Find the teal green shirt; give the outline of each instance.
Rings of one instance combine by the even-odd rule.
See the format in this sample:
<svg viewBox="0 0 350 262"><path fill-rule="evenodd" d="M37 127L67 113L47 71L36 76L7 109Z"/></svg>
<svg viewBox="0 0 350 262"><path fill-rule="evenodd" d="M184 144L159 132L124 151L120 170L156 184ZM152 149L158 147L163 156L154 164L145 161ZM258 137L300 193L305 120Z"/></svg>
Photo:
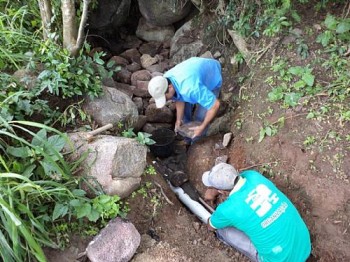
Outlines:
<svg viewBox="0 0 350 262"><path fill-rule="evenodd" d="M232 226L244 232L251 240L258 252L259 258L262 262L273 261L303 262L307 259L311 251L311 245L309 232L303 220L294 206L291 202L272 182L256 171L244 171L240 176L245 179L244 183L239 190L231 193L227 200L220 204L210 219L210 223L213 227L218 229Z"/></svg>

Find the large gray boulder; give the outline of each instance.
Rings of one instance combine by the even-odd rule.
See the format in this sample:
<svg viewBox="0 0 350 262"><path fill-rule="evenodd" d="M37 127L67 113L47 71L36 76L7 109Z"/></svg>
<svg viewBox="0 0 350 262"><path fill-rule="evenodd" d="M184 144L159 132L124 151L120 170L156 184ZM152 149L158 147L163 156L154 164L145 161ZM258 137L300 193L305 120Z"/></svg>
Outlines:
<svg viewBox="0 0 350 262"><path fill-rule="evenodd" d="M140 234L135 227L131 222L124 221L119 218L110 221L106 227L90 242L86 250L87 256L91 262L125 262L130 261L140 244L141 238Z"/></svg>
<svg viewBox="0 0 350 262"><path fill-rule="evenodd" d="M173 62L177 64L191 57L199 56L202 52L204 47L202 40L202 36L198 35L192 35L197 31L193 29L193 25L192 20L190 20L177 30L175 34L171 40L170 55ZM188 39L193 39L189 43ZM188 36L191 35L191 37Z"/></svg>
<svg viewBox="0 0 350 262"><path fill-rule="evenodd" d="M157 42L161 42L166 41L170 39L174 36L175 32L174 26L173 25L161 26L154 25L147 22L145 18L141 17L139 20L138 26L136 32L135 32L137 37L145 41L149 42L153 41Z"/></svg>
<svg viewBox="0 0 350 262"><path fill-rule="evenodd" d="M112 195L117 195L124 198L130 195L135 189L139 187L141 180L141 176L147 164L146 160L147 152L147 146L139 144L135 139L103 135L97 136L91 141L87 141L85 133L77 132L68 134L70 139L76 150L74 158L77 158L88 152L88 154L81 164L82 171L77 175L83 175L89 178L89 182L98 189L102 187L103 191L107 194ZM88 187L84 188L91 194Z"/></svg>
<svg viewBox="0 0 350 262"><path fill-rule="evenodd" d="M103 87L103 91L104 93L101 97L93 99L87 99L84 105L84 109L93 119L99 126L102 126L110 123L115 126L119 123L123 123L126 128L133 127L137 123L138 119L138 111L137 107L133 102L129 96L115 88L107 87Z"/></svg>
<svg viewBox="0 0 350 262"><path fill-rule="evenodd" d="M160 1L158 0L138 0L139 9L143 17L151 24L159 26L167 26L179 21L189 14L192 6L193 6L191 0L164 0Z"/></svg>
<svg viewBox="0 0 350 262"><path fill-rule="evenodd" d="M95 9L94 8L89 16L89 27L92 29L100 29L113 28L117 28L124 24L129 16L128 16L131 4L131 0L98 0L98 3Z"/></svg>

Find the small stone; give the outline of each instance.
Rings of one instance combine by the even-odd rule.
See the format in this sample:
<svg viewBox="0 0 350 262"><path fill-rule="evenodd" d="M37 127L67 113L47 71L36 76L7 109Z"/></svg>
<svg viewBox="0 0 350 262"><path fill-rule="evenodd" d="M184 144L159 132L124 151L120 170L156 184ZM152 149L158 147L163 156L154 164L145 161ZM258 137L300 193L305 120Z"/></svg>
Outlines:
<svg viewBox="0 0 350 262"><path fill-rule="evenodd" d="M230 131L230 133L226 133L223 138L223 146L226 147L228 146L232 138L232 134L233 135Z"/></svg>
<svg viewBox="0 0 350 262"><path fill-rule="evenodd" d="M227 163L228 157L227 155L225 155L217 157L215 161L215 165L219 164L220 163Z"/></svg>
<svg viewBox="0 0 350 262"><path fill-rule="evenodd" d="M221 53L218 51L216 51L213 56L216 60L217 59L220 57L221 57Z"/></svg>
<svg viewBox="0 0 350 262"><path fill-rule="evenodd" d="M219 150L224 149L223 145L218 143L217 142L214 146L215 151L216 150Z"/></svg>
<svg viewBox="0 0 350 262"><path fill-rule="evenodd" d="M194 222L193 224L193 228L198 232L200 228L200 223L198 222Z"/></svg>

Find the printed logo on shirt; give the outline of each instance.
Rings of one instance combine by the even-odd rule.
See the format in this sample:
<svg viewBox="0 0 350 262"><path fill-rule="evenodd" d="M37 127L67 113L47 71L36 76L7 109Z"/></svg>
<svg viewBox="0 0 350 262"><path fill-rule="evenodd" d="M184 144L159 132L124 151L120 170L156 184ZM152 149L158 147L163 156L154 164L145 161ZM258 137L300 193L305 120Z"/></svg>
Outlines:
<svg viewBox="0 0 350 262"><path fill-rule="evenodd" d="M272 224L275 221L285 212L288 207L288 204L286 202L282 202L282 203L275 211L271 216L264 220L261 224L262 228L265 228Z"/></svg>
<svg viewBox="0 0 350 262"><path fill-rule="evenodd" d="M283 250L283 248L279 245L278 245L276 246L272 249L272 252L275 254L281 253Z"/></svg>
<svg viewBox="0 0 350 262"><path fill-rule="evenodd" d="M279 199L275 193L272 194L272 192L267 186L263 184L259 184L250 192L245 200L245 201L256 214L260 217L264 216L272 207L274 205L279 201Z"/></svg>

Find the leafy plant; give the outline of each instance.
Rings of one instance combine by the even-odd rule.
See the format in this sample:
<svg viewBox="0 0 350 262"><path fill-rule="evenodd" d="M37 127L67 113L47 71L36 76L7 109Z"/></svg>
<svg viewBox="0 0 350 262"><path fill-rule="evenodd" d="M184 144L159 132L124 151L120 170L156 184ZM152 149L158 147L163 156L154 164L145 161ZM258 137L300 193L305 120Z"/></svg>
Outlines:
<svg viewBox="0 0 350 262"><path fill-rule="evenodd" d="M85 101L83 100L76 103L72 104L67 107L63 112L52 125L53 125L53 127L56 122L60 122L62 127L64 127L70 124L74 125L76 124L78 120L91 122L91 117L87 114L85 112L80 105Z"/></svg>
<svg viewBox="0 0 350 262"><path fill-rule="evenodd" d="M104 55L103 52L98 52L94 53L93 57L87 56L83 53L90 53L90 46L86 44L85 49L81 49L78 57L70 57L68 51L64 49L61 49L53 42L48 41L44 46L42 46L40 51L44 58L40 61L46 68L38 75L40 89L38 93L40 94L45 90L57 96L61 96L65 98L86 94L91 98L98 97L102 92L101 79L107 77L112 77L113 73L119 70L119 67L114 67L114 61L112 61L106 65L108 71L103 67L105 63L101 58Z"/></svg>
<svg viewBox="0 0 350 262"><path fill-rule="evenodd" d="M67 163L61 151L65 145L69 145L67 138L64 134L54 129L39 123L24 121L7 121L0 116L0 164L0 220L2 225L0 233L1 258L5 261L30 261L34 258L38 261L47 261L40 246L58 247L54 241L52 225L64 223L73 219L80 220L85 218L89 221L103 223L106 219L123 214L118 196L108 196L101 194L93 199L87 198L84 190L79 189L79 178L72 176L75 169L81 164L83 157L72 163ZM24 134L23 138L18 133ZM32 130L40 129L36 132Z"/></svg>
<svg viewBox="0 0 350 262"><path fill-rule="evenodd" d="M310 136L306 137L306 138L303 143L305 146L309 146L313 145L316 141L316 138L313 136Z"/></svg>
<svg viewBox="0 0 350 262"><path fill-rule="evenodd" d="M300 98L307 94L313 95L317 89L313 88L315 80L315 77L312 73L312 69L308 67L301 67L299 66L291 67L286 71L286 63L283 59L274 64L271 69L275 72L279 72L280 73L278 78L281 82L281 84L271 90L268 94L268 99L273 102L283 100L284 106L289 107L295 107L299 102ZM293 80L293 75L295 80L294 84L287 83Z"/></svg>
<svg viewBox="0 0 350 262"><path fill-rule="evenodd" d="M122 133L123 138L124 137L131 138L135 138L140 144L145 145L151 145L157 143L152 139L150 138L151 136L152 135L144 132L138 132L137 135L133 132L133 128L129 128L128 130L124 130Z"/></svg>
<svg viewBox="0 0 350 262"><path fill-rule="evenodd" d="M42 122L47 123L53 118L57 117L57 112L53 110L48 106L48 102L37 97L34 92L30 90L26 90L18 81L11 76L5 73L0 73L1 90L0 95L0 116L4 119L8 121L15 120L23 120L31 116L36 115L40 115L42 119Z"/></svg>
<svg viewBox="0 0 350 262"><path fill-rule="evenodd" d="M244 60L244 58L241 52L237 52L239 53L235 54L234 59L235 57L235 61L237 61L238 65L239 65L243 64Z"/></svg>
<svg viewBox="0 0 350 262"><path fill-rule="evenodd" d="M304 59L306 59L309 55L309 50L308 46L303 39L298 38L297 41L297 54L303 58Z"/></svg>
<svg viewBox="0 0 350 262"><path fill-rule="evenodd" d="M275 122L271 124L269 124L269 123L265 125L260 129L258 143L259 143L267 136L273 136L277 134L278 130L278 128L282 127L284 124L285 119L286 118L282 117Z"/></svg>
<svg viewBox="0 0 350 262"><path fill-rule="evenodd" d="M136 135L133 131L133 128L128 128L130 129L125 130L122 132L122 136L128 138L132 138L136 137Z"/></svg>
<svg viewBox="0 0 350 262"><path fill-rule="evenodd" d="M275 36L277 33L281 32L282 28L291 26L291 24L285 16L282 16L277 19L273 19L272 21L263 32L264 35L271 37Z"/></svg>
<svg viewBox="0 0 350 262"><path fill-rule="evenodd" d="M325 27L326 26L327 30L322 33L318 36L316 42L321 43L323 47L332 46L333 44L333 47L337 45L346 44L346 42L350 40L350 18L344 19L338 19L332 15L328 14L324 22ZM342 49L337 48L340 50Z"/></svg>
<svg viewBox="0 0 350 262"><path fill-rule="evenodd" d="M30 60L30 56L26 55L26 53L35 47L39 38L33 29L32 25L27 23L29 21L33 21L31 12L27 6L13 6L6 2L6 8L1 8L0 17L0 70L9 70L18 69ZM4 7L4 3L0 3L1 7Z"/></svg>
<svg viewBox="0 0 350 262"><path fill-rule="evenodd" d="M300 18L296 11L293 8L292 0L264 0L259 2L251 0L243 1L231 0L226 3L228 4L223 4L224 1L220 2L215 10L218 16L218 18L216 22L217 26L210 26L211 30L216 30L216 32L226 31L226 29L231 29L237 32L244 37L254 36L255 37L260 37L261 32L267 36L274 36L279 33L285 28L292 26L292 21L300 22ZM309 0L299 0L299 2L304 3Z"/></svg>
<svg viewBox="0 0 350 262"><path fill-rule="evenodd" d="M142 132L138 132L138 134L136 138L136 139L140 144L145 145L151 145L156 143L153 139L149 138L151 137L151 134L146 133Z"/></svg>
<svg viewBox="0 0 350 262"><path fill-rule="evenodd" d="M155 167L152 165L148 165L145 170L145 173L151 175L156 175L157 173Z"/></svg>

